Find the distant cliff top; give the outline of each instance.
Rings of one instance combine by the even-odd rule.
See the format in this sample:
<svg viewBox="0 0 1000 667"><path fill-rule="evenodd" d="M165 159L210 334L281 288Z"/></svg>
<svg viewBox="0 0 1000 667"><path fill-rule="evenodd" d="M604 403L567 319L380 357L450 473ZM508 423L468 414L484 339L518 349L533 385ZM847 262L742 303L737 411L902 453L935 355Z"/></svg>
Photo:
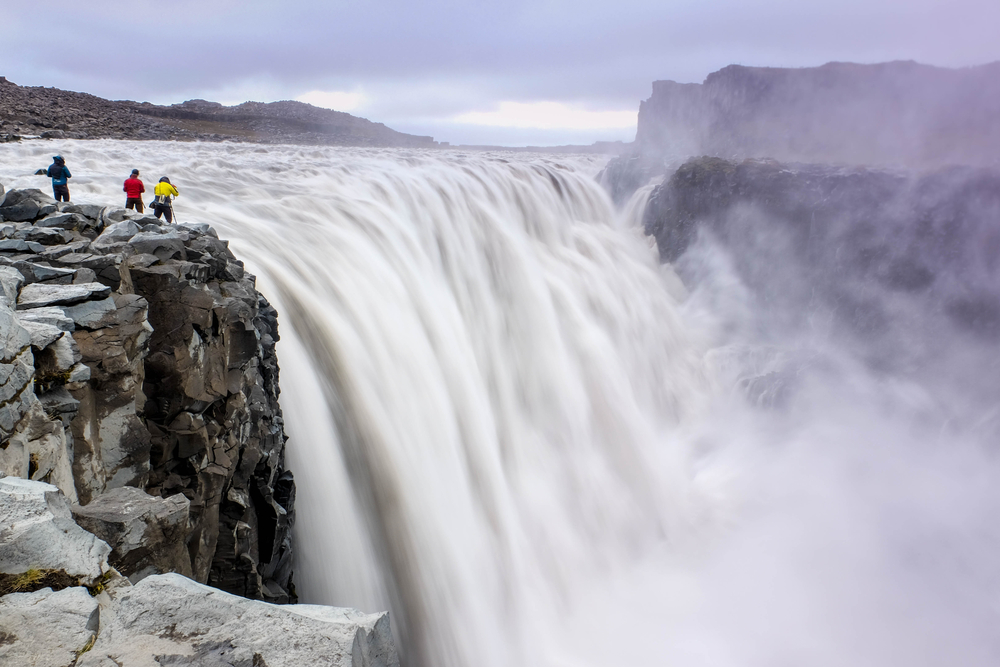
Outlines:
<svg viewBox="0 0 1000 667"><path fill-rule="evenodd" d="M0 135L40 135L55 138L82 138L212 140L233 140L253 142L393 147L435 146L433 138L400 133L383 125L344 113L293 101L268 103L248 102L231 107L203 100L192 100L179 104L164 106L128 101L113 101L87 94L51 88L19 86L0 76Z"/></svg>
<svg viewBox="0 0 1000 667"><path fill-rule="evenodd" d="M705 154L729 158L762 157L799 161L924 166L957 163L995 165L1000 157L1000 62L960 69L934 67L909 61L867 65L835 62L812 68L768 68L731 65L709 75L703 84L683 84L670 81L654 81L652 96L640 105L637 142L646 149L676 156Z"/></svg>

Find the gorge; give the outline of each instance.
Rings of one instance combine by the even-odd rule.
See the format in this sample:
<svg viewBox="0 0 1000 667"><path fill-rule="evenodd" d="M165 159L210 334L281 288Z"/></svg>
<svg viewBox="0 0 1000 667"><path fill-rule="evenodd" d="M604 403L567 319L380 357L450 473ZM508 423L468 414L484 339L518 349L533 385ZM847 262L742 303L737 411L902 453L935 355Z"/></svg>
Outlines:
<svg viewBox="0 0 1000 667"><path fill-rule="evenodd" d="M96 281L111 264L127 267L133 288L87 287L133 318L143 298L153 332L143 370L150 397L166 391L179 361L225 347L226 381L207 364L198 405L149 403L138 418L150 434L148 490L166 497L207 498L200 474L183 474L218 432L196 418L220 413L212 402L256 404L248 429L270 462L220 492L218 560L207 581L242 594L281 602L329 620L309 605L353 607L343 645L356 664L393 664L383 611L388 609L399 662L407 667L662 664L705 665L994 665L1000 655L995 601L1000 595L997 438L1000 434L996 365L1000 312L997 257L1000 178L991 164L923 169L777 161L770 155L654 156L664 175L638 175L596 156L150 141L64 141L57 145L73 170L74 224L103 220L106 250L90 269ZM132 167L152 181L166 174L179 189L176 228L108 216ZM20 193L41 187L53 141L0 144L0 183ZM188 636L203 616L177 631L215 664L258 667L265 650L242 635L232 657L221 629L205 638ZM255 368L269 388L273 352L280 359L281 411L241 381ZM198 319L164 299L177 280L186 299L210 299L219 320ZM128 595L181 599L175 575L152 575ZM292 507L285 469L295 474L292 568L281 556L289 521L267 522ZM119 625L95 643L94 657L121 650ZM16 222L8 235L26 255L47 251L34 246ZM264 558L240 548L270 542L273 558ZM270 615L253 628L292 627Z"/></svg>

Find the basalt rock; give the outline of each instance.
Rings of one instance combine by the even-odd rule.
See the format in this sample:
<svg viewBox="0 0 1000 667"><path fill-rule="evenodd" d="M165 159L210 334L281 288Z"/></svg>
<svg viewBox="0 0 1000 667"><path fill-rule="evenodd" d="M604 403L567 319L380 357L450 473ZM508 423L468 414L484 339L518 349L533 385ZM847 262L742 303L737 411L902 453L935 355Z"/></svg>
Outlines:
<svg viewBox="0 0 1000 667"><path fill-rule="evenodd" d="M41 191L6 191L3 206L22 219L7 230L19 253L0 254L0 472L53 483L81 507L78 513L115 546L114 560L129 576L175 570L241 595L280 602L294 601L289 536L293 520L294 484L283 463L284 439L278 394L276 313L256 290L253 278L208 225L167 226L133 213L85 205L54 205ZM134 492L152 500L135 516L122 497ZM184 503L183 516L155 508L167 503ZM140 532L147 536L138 547L128 540ZM117 525L110 506L121 512Z"/></svg>
<svg viewBox="0 0 1000 667"><path fill-rule="evenodd" d="M399 667L387 613L365 614L355 610L312 605L278 605L242 598L198 583L175 572L154 574L164 567L184 567L184 535L189 503L182 495L159 499L133 487L116 488L85 506L72 508L77 521L112 541L114 548L72 522L66 498L52 485L10 477L0 479L0 665L74 665L78 667L144 667L150 665L190 665L232 667L323 665L331 667ZM111 562L132 572L135 585L108 564L109 551Z"/></svg>

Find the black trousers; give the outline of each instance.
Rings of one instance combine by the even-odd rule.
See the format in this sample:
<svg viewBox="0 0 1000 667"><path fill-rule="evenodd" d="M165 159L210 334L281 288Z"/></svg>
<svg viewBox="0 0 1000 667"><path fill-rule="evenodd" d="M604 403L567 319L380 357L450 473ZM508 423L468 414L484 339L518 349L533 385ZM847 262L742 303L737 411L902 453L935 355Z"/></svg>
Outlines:
<svg viewBox="0 0 1000 667"><path fill-rule="evenodd" d="M70 201L70 194L68 189L68 185L53 185L53 189L54 197L56 201Z"/></svg>
<svg viewBox="0 0 1000 667"><path fill-rule="evenodd" d="M140 213L144 212L144 206L143 202L141 198L127 198L125 206L126 209L133 209Z"/></svg>
<svg viewBox="0 0 1000 667"><path fill-rule="evenodd" d="M158 204L154 204L153 208L155 217L160 220L161 215L165 216L166 222L168 223L172 223L172 211L169 205Z"/></svg>

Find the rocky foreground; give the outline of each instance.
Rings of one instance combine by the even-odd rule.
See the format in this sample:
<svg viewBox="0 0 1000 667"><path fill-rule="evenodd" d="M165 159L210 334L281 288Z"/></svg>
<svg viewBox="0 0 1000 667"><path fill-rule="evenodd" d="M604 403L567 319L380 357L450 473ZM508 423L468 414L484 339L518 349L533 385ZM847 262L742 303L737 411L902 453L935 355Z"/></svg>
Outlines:
<svg viewBox="0 0 1000 667"><path fill-rule="evenodd" d="M202 100L192 100L179 104L164 106L128 101L111 101L92 95L53 88L20 86L0 77L0 141L16 140L23 136L38 136L55 139L100 139L230 141L357 146L400 147L431 147L437 145L432 137L405 134L363 118L294 101L266 103L250 102L231 107Z"/></svg>
<svg viewBox="0 0 1000 667"><path fill-rule="evenodd" d="M282 603L295 602L289 532L293 522L294 483L283 462L285 441L278 399L277 314L256 290L253 278L208 225L164 225L152 217L112 208L56 202L38 190L0 192L0 596L0 664L146 665L155 656L165 664L266 665L337 664L380 665L394 662L387 617L305 606L276 607L244 598Z"/></svg>

